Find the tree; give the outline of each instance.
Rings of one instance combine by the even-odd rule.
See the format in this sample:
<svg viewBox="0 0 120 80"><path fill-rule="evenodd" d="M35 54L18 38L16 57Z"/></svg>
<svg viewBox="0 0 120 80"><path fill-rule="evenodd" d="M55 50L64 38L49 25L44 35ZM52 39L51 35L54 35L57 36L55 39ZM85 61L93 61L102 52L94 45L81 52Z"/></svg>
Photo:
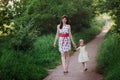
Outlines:
<svg viewBox="0 0 120 80"><path fill-rule="evenodd" d="M114 28L114 32L119 33L120 33L120 22L119 24L120 18L120 13L119 15L120 11L120 7L119 3L120 5L120 0L97 0L97 4L96 7L99 7L99 12L102 13L106 12L110 14L115 21L116 26L112 27Z"/></svg>

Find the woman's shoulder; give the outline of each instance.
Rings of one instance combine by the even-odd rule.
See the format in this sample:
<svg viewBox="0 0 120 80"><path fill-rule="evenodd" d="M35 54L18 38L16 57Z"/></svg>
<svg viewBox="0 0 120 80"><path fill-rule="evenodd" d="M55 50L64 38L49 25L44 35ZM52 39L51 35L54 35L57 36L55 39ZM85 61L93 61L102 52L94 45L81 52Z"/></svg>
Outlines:
<svg viewBox="0 0 120 80"><path fill-rule="evenodd" d="M57 27L61 25L59 24L58 24Z"/></svg>
<svg viewBox="0 0 120 80"><path fill-rule="evenodd" d="M70 28L71 28L70 24L67 24L67 27Z"/></svg>
<svg viewBox="0 0 120 80"><path fill-rule="evenodd" d="M58 24L57 27L58 29L60 26L60 24Z"/></svg>
<svg viewBox="0 0 120 80"><path fill-rule="evenodd" d="M70 27L70 24L68 24L66 25Z"/></svg>

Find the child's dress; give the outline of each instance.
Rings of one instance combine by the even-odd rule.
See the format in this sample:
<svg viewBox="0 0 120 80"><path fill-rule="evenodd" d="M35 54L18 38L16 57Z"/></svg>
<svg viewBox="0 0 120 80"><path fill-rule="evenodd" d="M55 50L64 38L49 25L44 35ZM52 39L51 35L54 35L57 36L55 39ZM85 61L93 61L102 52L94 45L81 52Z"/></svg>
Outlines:
<svg viewBox="0 0 120 80"><path fill-rule="evenodd" d="M89 59L87 51L85 50L85 46L81 46L77 48L79 48L79 51L78 62L85 62L89 61Z"/></svg>

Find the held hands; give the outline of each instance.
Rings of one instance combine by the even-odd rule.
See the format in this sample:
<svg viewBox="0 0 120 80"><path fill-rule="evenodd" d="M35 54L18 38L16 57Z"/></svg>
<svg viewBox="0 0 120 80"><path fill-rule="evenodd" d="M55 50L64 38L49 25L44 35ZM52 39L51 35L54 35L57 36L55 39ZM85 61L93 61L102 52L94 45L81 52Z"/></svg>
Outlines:
<svg viewBox="0 0 120 80"><path fill-rule="evenodd" d="M77 47L75 43L73 43L73 46L76 50L76 46Z"/></svg>

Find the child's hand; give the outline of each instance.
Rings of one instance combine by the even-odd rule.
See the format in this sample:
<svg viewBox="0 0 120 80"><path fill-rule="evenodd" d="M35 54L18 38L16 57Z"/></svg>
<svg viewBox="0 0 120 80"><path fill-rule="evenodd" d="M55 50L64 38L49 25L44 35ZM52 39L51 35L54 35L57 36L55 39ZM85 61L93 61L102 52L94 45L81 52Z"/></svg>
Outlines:
<svg viewBox="0 0 120 80"><path fill-rule="evenodd" d="M75 47L74 49L76 51L77 51Z"/></svg>
<svg viewBox="0 0 120 80"><path fill-rule="evenodd" d="M78 49L80 48L75 48L76 51L80 50Z"/></svg>

